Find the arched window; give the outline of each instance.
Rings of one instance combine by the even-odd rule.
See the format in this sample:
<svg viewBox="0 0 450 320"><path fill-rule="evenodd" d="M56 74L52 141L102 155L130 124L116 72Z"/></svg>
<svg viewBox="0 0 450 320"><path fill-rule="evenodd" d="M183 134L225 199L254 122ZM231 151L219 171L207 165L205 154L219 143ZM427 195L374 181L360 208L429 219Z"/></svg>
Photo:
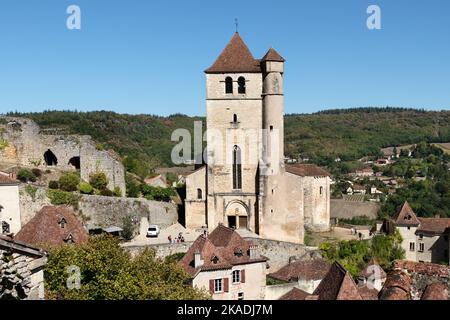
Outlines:
<svg viewBox="0 0 450 320"><path fill-rule="evenodd" d="M241 94L245 94L246 92L246 81L244 77L239 77L238 80L238 93Z"/></svg>
<svg viewBox="0 0 450 320"><path fill-rule="evenodd" d="M233 81L231 77L227 77L225 80L225 93L228 94L232 94L233 92Z"/></svg>
<svg viewBox="0 0 450 320"><path fill-rule="evenodd" d="M233 153L233 164L232 168L233 180L233 189L237 190L242 188L242 183L241 162L241 150L238 146L234 146Z"/></svg>
<svg viewBox="0 0 450 320"><path fill-rule="evenodd" d="M238 119L237 114L234 114L233 117L233 123L237 123L238 121Z"/></svg>
<svg viewBox="0 0 450 320"><path fill-rule="evenodd" d="M202 189L198 188L197 191L197 199L202 199Z"/></svg>

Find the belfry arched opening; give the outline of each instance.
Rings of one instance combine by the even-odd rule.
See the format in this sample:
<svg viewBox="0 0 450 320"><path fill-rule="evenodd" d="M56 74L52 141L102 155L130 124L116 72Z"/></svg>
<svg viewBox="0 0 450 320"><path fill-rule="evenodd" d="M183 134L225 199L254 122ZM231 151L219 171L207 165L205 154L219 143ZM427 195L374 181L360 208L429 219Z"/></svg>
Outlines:
<svg viewBox="0 0 450 320"><path fill-rule="evenodd" d="M54 153L49 149L44 153L44 159L47 166L56 166L58 164L58 160Z"/></svg>

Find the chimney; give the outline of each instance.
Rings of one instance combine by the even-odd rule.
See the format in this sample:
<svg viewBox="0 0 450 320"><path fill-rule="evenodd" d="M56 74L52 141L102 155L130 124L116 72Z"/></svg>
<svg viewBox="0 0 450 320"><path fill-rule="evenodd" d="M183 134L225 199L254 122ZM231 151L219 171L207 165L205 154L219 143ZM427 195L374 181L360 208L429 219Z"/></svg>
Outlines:
<svg viewBox="0 0 450 320"><path fill-rule="evenodd" d="M256 259L260 258L258 247L257 245L251 245L249 248L249 258L252 259Z"/></svg>
<svg viewBox="0 0 450 320"><path fill-rule="evenodd" d="M204 264L204 260L201 259L201 255L198 249L197 249L194 254L194 268L196 268L200 267Z"/></svg>

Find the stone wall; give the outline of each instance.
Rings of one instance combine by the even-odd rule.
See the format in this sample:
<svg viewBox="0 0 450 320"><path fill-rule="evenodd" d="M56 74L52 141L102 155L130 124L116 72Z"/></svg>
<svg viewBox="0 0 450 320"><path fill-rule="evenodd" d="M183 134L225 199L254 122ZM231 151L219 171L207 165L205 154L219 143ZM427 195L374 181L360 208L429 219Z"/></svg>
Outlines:
<svg viewBox="0 0 450 320"><path fill-rule="evenodd" d="M20 299L35 300L44 299L44 277L42 267L47 261L45 256L28 255L9 248L11 241L0 240L0 299Z"/></svg>
<svg viewBox="0 0 450 320"><path fill-rule="evenodd" d="M85 195L81 195L79 202L79 208L76 212L85 224L91 224L106 227L113 225L123 227L123 217L130 216L138 225L142 218L147 218L150 224L157 224L162 228L167 227L177 222L178 216L176 204L171 203L152 201L140 198L125 198ZM43 206L52 205L46 195L47 190L44 188L38 188L34 197L25 191L23 184L20 188L20 197L21 217L22 225L26 224ZM140 229L137 225L136 232Z"/></svg>
<svg viewBox="0 0 450 320"><path fill-rule="evenodd" d="M6 148L0 151L0 162L22 166L34 167L42 169L55 168L62 170L73 170L77 169L75 162L80 161L80 174L82 179L88 181L90 175L100 170L105 173L109 181L108 188L112 190L116 187L119 187L122 193L125 194L125 175L124 168L120 161L118 156L111 151L97 150L95 142L88 136L52 134L44 134L38 125L29 119L6 117L0 117L0 138L6 140L8 144ZM56 162L48 163L45 156L46 152L56 157Z"/></svg>

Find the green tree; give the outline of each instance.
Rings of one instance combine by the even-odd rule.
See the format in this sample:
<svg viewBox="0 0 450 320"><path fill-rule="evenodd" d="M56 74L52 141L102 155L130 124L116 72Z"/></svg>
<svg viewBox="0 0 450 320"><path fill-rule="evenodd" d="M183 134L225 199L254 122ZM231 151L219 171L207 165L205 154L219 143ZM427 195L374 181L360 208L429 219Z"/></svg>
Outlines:
<svg viewBox="0 0 450 320"><path fill-rule="evenodd" d="M27 182L35 182L37 179L36 175L30 170L28 169L20 169L18 173L17 174L17 179L18 179L22 182L26 183Z"/></svg>
<svg viewBox="0 0 450 320"><path fill-rule="evenodd" d="M133 238L136 227L131 217L129 216L127 216L123 218L123 226L122 237L126 240L130 240Z"/></svg>
<svg viewBox="0 0 450 320"><path fill-rule="evenodd" d="M65 245L51 249L45 269L45 284L49 299L82 300L144 300L167 299L174 300L183 299L208 299L207 294L186 284L188 277L178 265L156 257L154 252L147 249L133 258L127 251L120 246L118 240L106 235L91 237L87 245ZM68 266L76 266L80 269L81 279L80 289L67 289L67 270Z"/></svg>

